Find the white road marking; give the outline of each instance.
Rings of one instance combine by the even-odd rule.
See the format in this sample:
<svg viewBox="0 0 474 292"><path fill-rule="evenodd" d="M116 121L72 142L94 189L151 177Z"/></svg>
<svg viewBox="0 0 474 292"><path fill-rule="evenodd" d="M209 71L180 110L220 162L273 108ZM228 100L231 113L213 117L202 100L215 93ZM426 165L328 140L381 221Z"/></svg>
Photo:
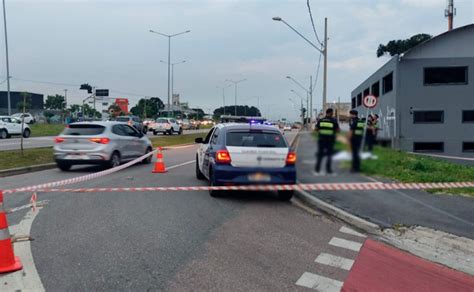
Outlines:
<svg viewBox="0 0 474 292"><path fill-rule="evenodd" d="M334 237L330 240L329 244L334 246L343 248L359 252L363 244L357 242L339 238L338 237Z"/></svg>
<svg viewBox="0 0 474 292"><path fill-rule="evenodd" d="M357 236L359 237L366 238L367 236L352 229L345 226L342 226L339 230L340 232L345 233L351 235Z"/></svg>
<svg viewBox="0 0 474 292"><path fill-rule="evenodd" d="M342 257L341 257L326 253L322 253L316 258L315 262L318 263L330 266L337 268L346 270L350 270L354 262L354 260L349 259Z"/></svg>
<svg viewBox="0 0 474 292"><path fill-rule="evenodd" d="M331 292L338 292L342 289L343 282L342 282L325 277L307 272L306 272L297 280L296 285L309 288L314 289L318 291Z"/></svg>
<svg viewBox="0 0 474 292"><path fill-rule="evenodd" d="M172 165L174 166L167 167L167 170L169 170L183 166L188 165L196 162L194 161L196 160L192 160L192 161L185 162L177 165Z"/></svg>
<svg viewBox="0 0 474 292"><path fill-rule="evenodd" d="M45 291L42 283L35 266L32 254L30 241L22 241L14 243L14 249L15 255L19 257L23 265L23 269L16 272L0 276L0 282L4 291ZM23 219L18 225L10 226L10 230L12 234L21 235L29 235L31 230L32 223L42 208L37 208L35 213L31 210L27 213Z"/></svg>

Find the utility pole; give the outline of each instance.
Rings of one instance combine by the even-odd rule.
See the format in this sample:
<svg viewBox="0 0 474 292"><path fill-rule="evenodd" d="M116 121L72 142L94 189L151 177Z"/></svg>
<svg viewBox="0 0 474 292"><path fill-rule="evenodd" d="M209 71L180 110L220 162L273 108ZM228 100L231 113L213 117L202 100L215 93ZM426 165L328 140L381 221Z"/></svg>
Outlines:
<svg viewBox="0 0 474 292"><path fill-rule="evenodd" d="M324 62L323 91L323 111L324 113L326 109L327 95L327 68L328 48L328 36L327 32L328 28L327 18L325 18L325 28L324 41L324 45L323 52Z"/></svg>
<svg viewBox="0 0 474 292"><path fill-rule="evenodd" d="M310 95L310 109L309 107L310 113L310 127L312 122L313 116L313 90L312 85L313 87L312 82L313 84L312 79L313 81L312 76L311 74L310 79L310 85L309 89Z"/></svg>
<svg viewBox="0 0 474 292"><path fill-rule="evenodd" d="M454 7L454 0L448 0L448 4L446 9L445 10L445 17L449 18L448 19L448 31L451 31L453 28L453 22L456 11Z"/></svg>
<svg viewBox="0 0 474 292"><path fill-rule="evenodd" d="M5 5L5 0L3 0L3 5L4 25L5 45L6 58L6 62L7 80L7 89L8 109L8 115L11 115L11 102L10 85L10 81L9 62L8 43L7 32L6 10Z"/></svg>
<svg viewBox="0 0 474 292"><path fill-rule="evenodd" d="M68 89L64 89L64 107L66 110L67 106L67 93Z"/></svg>

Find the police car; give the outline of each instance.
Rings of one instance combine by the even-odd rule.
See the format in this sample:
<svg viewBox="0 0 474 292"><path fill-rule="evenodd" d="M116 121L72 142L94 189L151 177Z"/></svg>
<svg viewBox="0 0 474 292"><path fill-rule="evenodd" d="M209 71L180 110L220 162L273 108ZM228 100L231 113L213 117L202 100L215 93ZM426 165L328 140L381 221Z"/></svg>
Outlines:
<svg viewBox="0 0 474 292"><path fill-rule="evenodd" d="M265 125L246 123L238 124L230 123L228 124L218 124L210 130L205 138L197 138L195 142L200 144L196 154L196 177L200 180L208 179L210 186L253 185L261 185L296 184L296 154L290 148L286 140L278 129ZM278 191L278 197L282 200L290 200L294 191ZM215 197L222 195L222 191L210 190L210 196Z"/></svg>

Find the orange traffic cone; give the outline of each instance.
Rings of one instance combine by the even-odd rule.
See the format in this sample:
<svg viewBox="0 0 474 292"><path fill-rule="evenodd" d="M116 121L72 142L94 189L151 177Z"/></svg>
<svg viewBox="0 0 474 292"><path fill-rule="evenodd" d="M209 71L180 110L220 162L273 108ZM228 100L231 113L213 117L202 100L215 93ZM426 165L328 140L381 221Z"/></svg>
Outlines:
<svg viewBox="0 0 474 292"><path fill-rule="evenodd" d="M3 193L4 192L0 191L0 273L5 273L20 270L23 268L19 258L14 256L14 252L10 234L9 232L7 219L3 202Z"/></svg>
<svg viewBox="0 0 474 292"><path fill-rule="evenodd" d="M157 148L159 149L157 153L157 159L154 166L152 173L165 173L167 172L165 164L163 160L163 156L162 149L161 147Z"/></svg>

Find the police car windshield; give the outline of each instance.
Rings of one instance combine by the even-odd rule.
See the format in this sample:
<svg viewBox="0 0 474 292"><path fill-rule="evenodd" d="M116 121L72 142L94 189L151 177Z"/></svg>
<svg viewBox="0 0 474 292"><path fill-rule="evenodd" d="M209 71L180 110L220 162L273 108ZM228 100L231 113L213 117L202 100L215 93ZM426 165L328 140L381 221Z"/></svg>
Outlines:
<svg viewBox="0 0 474 292"><path fill-rule="evenodd" d="M117 121L122 122L128 122L130 118L128 117L118 117L114 119Z"/></svg>
<svg viewBox="0 0 474 292"><path fill-rule="evenodd" d="M98 135L103 133L105 129L105 127L100 125L70 125L63 130L62 135L84 136L93 135Z"/></svg>
<svg viewBox="0 0 474 292"><path fill-rule="evenodd" d="M237 147L258 147L281 148L287 148L287 144L281 134L274 132L252 131L233 131L227 133L226 138L226 146Z"/></svg>

